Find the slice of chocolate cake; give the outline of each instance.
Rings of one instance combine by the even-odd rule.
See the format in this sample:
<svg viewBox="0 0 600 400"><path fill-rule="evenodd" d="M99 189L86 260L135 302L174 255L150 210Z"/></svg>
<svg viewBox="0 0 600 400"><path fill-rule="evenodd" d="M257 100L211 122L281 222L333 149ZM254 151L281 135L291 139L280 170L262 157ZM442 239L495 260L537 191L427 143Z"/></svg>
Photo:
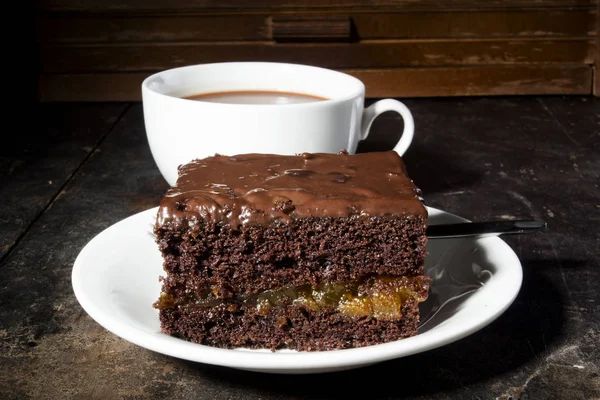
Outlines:
<svg viewBox="0 0 600 400"><path fill-rule="evenodd" d="M254 154L209 157L180 167L177 184L166 192L158 210L155 232L166 272L160 297L154 306L160 310L161 329L164 333L209 346L306 350L342 349L383 343L415 335L419 320L418 303L428 298L429 278L424 275L427 214L413 182L407 177L403 163L396 152L353 154L305 154L294 156Z"/></svg>

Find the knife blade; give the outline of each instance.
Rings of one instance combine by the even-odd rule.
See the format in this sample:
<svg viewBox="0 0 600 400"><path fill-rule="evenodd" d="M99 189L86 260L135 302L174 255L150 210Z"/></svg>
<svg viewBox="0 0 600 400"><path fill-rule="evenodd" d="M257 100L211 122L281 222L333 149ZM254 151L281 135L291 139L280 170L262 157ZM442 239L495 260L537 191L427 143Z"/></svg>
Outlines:
<svg viewBox="0 0 600 400"><path fill-rule="evenodd" d="M495 236L509 234L519 234L535 232L547 228L546 222L541 220L512 220L510 221L496 221L468 222L447 224L431 225L427 227L426 233L428 237L433 239L442 238L452 238L482 236Z"/></svg>

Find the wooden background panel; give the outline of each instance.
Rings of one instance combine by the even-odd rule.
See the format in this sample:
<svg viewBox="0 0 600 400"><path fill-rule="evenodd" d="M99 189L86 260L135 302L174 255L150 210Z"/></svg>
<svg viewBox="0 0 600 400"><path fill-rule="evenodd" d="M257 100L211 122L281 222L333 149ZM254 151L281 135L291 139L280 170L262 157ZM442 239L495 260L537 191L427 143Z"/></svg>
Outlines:
<svg viewBox="0 0 600 400"><path fill-rule="evenodd" d="M240 43L152 44L49 46L42 47L41 63L44 73L114 72L119 71L150 71L203 63L234 61L270 61L300 63L332 68L354 68L410 66L430 66L535 63L573 63L592 64L594 54L594 40L585 39L533 39L527 40L393 41L364 42L353 44L277 44L256 42Z"/></svg>
<svg viewBox="0 0 600 400"><path fill-rule="evenodd" d="M155 71L192 64L228 61L273 61L303 63L359 72L365 79L370 96L403 96L407 93L417 96L435 96L556 93L565 94L591 93L593 82L599 82L592 74L598 61L599 0L345 0L341 1L303 0L268 0L256 4L243 0L222 2L215 0L179 0L173 3L154 0L39 0L40 78L41 99L110 100L139 100L139 85L143 77ZM331 36L331 32L313 26L311 18L331 21L331 17L350 18L353 25L349 35ZM275 20L284 21L290 17L304 19L297 25L306 30L298 33L295 23L283 22L283 36L297 39L301 36L304 43L277 42L272 30ZM391 82L387 85L380 77L391 79L411 79L423 86L400 87ZM336 43L313 42L305 37L307 32ZM435 79L447 71L451 82L445 86Z"/></svg>
<svg viewBox="0 0 600 400"><path fill-rule="evenodd" d="M43 10L76 10L104 12L113 10L118 11L131 10L140 11L144 10L148 11L157 10L173 12L182 12L198 10L256 10L273 9L277 10L296 9L332 9L349 8L362 9L406 7L412 10L423 9L438 9L442 7L446 9L505 8L537 7L541 6L554 7L589 7L597 4L598 0L336 0L299 0L295 1L283 0L265 0L258 2L243 0L181 0L176 2L159 0L38 0L38 7Z"/></svg>
<svg viewBox="0 0 600 400"><path fill-rule="evenodd" d="M364 69L342 70L362 80L367 87L367 96L373 98L388 97L470 96L475 95L499 95L518 94L523 95L546 94L591 94L592 67L584 65L531 65L529 66L492 66L470 67L375 69ZM40 79L40 100L45 101L141 101L141 82L151 73L116 73L114 74L78 74L42 75Z"/></svg>
<svg viewBox="0 0 600 400"><path fill-rule="evenodd" d="M442 38L511 37L575 37L595 35L596 10L571 9L530 9L485 11L389 12L385 13L369 12L349 12L345 14L352 20L357 38L363 39ZM75 13L46 14L39 21L39 38L42 43L97 43L120 42L211 41L246 41L271 39L270 18L274 15L286 15L290 13L263 13L203 15L171 15L153 14L141 16L132 13L121 15L102 15ZM343 14L339 12L324 13L293 13L295 17L308 19Z"/></svg>

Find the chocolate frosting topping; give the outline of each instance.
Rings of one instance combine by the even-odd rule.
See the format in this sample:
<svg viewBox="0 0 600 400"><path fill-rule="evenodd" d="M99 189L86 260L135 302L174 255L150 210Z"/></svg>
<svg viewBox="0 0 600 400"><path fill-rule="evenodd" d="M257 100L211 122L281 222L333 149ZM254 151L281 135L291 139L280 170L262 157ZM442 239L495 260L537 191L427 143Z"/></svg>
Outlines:
<svg viewBox="0 0 600 400"><path fill-rule="evenodd" d="M234 227L249 224L268 224L275 220L287 221L297 218L315 217L376 216L409 214L426 216L427 212L419 197L419 190L406 174L404 163L395 151L363 153L354 155L342 154L308 153L292 156L265 154L246 154L234 156L217 155L203 159L195 160L179 167L179 177L175 186L169 189L161 201L157 217L157 227L167 223L181 224L185 221L204 219L213 222L225 222Z"/></svg>

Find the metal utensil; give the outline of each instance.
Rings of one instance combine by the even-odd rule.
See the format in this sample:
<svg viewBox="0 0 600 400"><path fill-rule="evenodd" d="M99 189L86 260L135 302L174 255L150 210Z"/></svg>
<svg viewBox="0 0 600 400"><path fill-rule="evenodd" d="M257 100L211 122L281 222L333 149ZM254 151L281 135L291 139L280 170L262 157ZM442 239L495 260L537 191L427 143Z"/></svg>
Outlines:
<svg viewBox="0 0 600 400"><path fill-rule="evenodd" d="M508 234L518 234L534 232L546 228L547 224L541 220L513 220L509 221L497 221L469 222L448 224L432 225L428 226L426 232L428 237L432 239L465 237L478 236L494 236Z"/></svg>

